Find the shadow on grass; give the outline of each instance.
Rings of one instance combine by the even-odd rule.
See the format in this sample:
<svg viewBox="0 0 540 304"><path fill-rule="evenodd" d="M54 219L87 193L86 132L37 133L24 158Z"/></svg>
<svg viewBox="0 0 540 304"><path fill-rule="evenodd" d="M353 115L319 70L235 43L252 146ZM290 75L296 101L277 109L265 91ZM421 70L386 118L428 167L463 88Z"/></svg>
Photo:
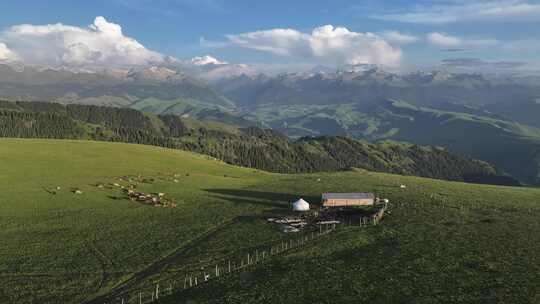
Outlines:
<svg viewBox="0 0 540 304"><path fill-rule="evenodd" d="M302 195L300 194L293 194L270 192L249 190L229 189L207 189L204 191L211 193L213 197L230 201L234 203L251 204L273 208L271 211L279 212L280 211L289 210L291 206L291 203L301 198L303 198L311 204L315 205L319 203L320 199L319 197Z"/></svg>

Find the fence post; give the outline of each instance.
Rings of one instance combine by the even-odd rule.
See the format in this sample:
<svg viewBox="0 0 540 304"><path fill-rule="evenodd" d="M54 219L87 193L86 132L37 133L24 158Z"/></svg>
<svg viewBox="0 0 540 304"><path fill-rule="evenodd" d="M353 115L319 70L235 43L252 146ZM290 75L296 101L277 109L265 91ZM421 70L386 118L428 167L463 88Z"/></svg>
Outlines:
<svg viewBox="0 0 540 304"><path fill-rule="evenodd" d="M228 272L231 273L231 263L229 259L228 262Z"/></svg>
<svg viewBox="0 0 540 304"><path fill-rule="evenodd" d="M139 304L142 304L142 292L139 292Z"/></svg>
<svg viewBox="0 0 540 304"><path fill-rule="evenodd" d="M157 283L156 288L155 294L156 294L155 298L158 299L159 297L159 283L158 285Z"/></svg>

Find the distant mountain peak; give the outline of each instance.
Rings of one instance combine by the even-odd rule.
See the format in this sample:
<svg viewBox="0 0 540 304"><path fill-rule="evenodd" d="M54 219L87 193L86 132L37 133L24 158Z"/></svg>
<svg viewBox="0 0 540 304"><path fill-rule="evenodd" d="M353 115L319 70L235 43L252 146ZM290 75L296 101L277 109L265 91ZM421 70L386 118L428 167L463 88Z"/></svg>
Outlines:
<svg viewBox="0 0 540 304"><path fill-rule="evenodd" d="M137 80L135 81L144 80L165 81L172 80L173 76L177 81L179 78L183 78L181 74L174 70L165 67L157 66L149 66L151 67L137 68L133 68L128 71L126 77L131 80Z"/></svg>
<svg viewBox="0 0 540 304"><path fill-rule="evenodd" d="M316 65L307 72L315 74L336 73L336 69L334 68L322 65Z"/></svg>
<svg viewBox="0 0 540 304"><path fill-rule="evenodd" d="M375 69L379 69L378 65L372 64L348 64L338 68L338 71L344 73L359 73L364 72Z"/></svg>

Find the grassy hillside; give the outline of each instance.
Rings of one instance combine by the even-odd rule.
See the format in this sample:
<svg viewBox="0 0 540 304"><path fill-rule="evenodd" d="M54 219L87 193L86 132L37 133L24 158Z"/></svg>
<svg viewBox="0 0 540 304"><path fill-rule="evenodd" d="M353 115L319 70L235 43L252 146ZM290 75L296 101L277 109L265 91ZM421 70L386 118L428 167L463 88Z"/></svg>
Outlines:
<svg viewBox="0 0 540 304"><path fill-rule="evenodd" d="M319 136L323 134L342 135L369 140L389 139L410 142L422 145L442 146L452 151L466 154L493 164L526 183L536 184L540 182L540 129L502 119L481 110L456 105L448 106L444 110L418 106L399 100L380 100L376 102L365 104L312 105L268 105L253 109L247 114L249 119L258 121L289 136Z"/></svg>
<svg viewBox="0 0 540 304"><path fill-rule="evenodd" d="M145 144L186 150L205 154L233 164L275 172L291 173L347 170L354 167L376 171L472 182L509 185L517 185L519 182L487 163L441 149L397 143L371 143L345 138L332 137L310 138L292 140L276 132L255 127L241 127L242 122L234 119L228 123L201 121L170 115L152 115L132 109L127 109L81 105L66 105L38 102L0 102L0 137L74 139L88 139ZM219 116L219 112L209 110L198 113L209 118ZM228 118L221 116L222 121Z"/></svg>
<svg viewBox="0 0 540 304"><path fill-rule="evenodd" d="M157 115L176 115L185 118L189 117L190 118L201 120L226 123L241 126L255 125L255 123L241 118L233 114L232 110L234 107L230 105L219 105L201 102L193 99L160 100L153 98L147 98L129 106L129 108Z"/></svg>
<svg viewBox="0 0 540 304"><path fill-rule="evenodd" d="M136 273L143 276L127 289L126 296L136 296L139 290L149 290L158 281L164 286L172 285L176 289L183 284L184 273L202 268L211 269L213 261L242 255L262 244L286 237L266 222L263 215L284 212L289 209L288 202L299 197L316 203L322 191L372 191L391 200L391 214L378 226L367 228L346 228L282 257L276 257L252 270L184 292L178 291L162 302L229 303L293 302L304 303L390 303L401 302L430 303L451 302L474 303L482 302L527 303L540 301L540 262L537 253L540 248L540 189L476 185L359 171L296 175L274 174L228 165L203 156L181 151L138 145L84 141L0 139L0 238L3 242L0 252L0 296L5 303L80 303L119 288ZM117 177L140 175L147 182L133 182L141 192L164 192L179 203L177 208L157 208L122 199L120 190L109 183L128 184ZM70 192L79 188L81 195Z"/></svg>

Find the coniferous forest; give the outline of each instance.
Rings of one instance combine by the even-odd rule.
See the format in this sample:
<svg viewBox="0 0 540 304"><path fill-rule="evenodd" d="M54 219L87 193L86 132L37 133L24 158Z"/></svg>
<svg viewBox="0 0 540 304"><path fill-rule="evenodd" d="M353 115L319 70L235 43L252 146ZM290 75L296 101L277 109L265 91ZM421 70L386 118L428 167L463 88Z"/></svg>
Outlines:
<svg viewBox="0 0 540 304"><path fill-rule="evenodd" d="M186 150L204 154L232 164L274 172L289 173L299 173L346 170L357 168L375 171L419 176L458 181L512 185L519 185L517 181L487 163L439 148L413 145L405 143L389 142L370 143L343 137L331 136L291 139L275 131L256 127L234 127L215 124L211 127L172 115L157 116L131 109L84 105L68 105L40 102L16 102L0 101L0 137L72 139L81 139L144 144Z"/></svg>

